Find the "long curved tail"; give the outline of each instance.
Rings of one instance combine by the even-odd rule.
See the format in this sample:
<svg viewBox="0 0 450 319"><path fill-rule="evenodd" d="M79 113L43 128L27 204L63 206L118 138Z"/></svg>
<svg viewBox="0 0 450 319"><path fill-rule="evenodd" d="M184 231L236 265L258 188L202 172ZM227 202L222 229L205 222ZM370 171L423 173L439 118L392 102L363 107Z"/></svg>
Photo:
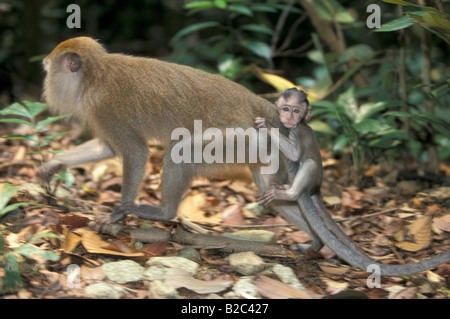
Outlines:
<svg viewBox="0 0 450 319"><path fill-rule="evenodd" d="M371 265L375 265L379 267L380 271L380 275L387 276L392 276L411 275L434 267L443 263L450 262L450 250L432 258L415 263L406 265L385 265L376 262L364 254L354 251L335 237L322 219L312 199L308 193L303 193L298 201L302 211L311 227L319 238L337 254L341 258L353 266L366 270Z"/></svg>

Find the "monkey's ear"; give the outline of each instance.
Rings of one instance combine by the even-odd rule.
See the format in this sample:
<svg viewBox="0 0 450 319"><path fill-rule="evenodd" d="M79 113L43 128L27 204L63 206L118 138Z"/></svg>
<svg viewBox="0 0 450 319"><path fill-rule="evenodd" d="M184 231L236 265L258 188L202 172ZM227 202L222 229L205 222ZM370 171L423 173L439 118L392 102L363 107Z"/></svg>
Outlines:
<svg viewBox="0 0 450 319"><path fill-rule="evenodd" d="M77 72L81 69L82 63L81 59L79 55L75 53L67 53L65 56L64 63L65 61L65 67L71 72Z"/></svg>
<svg viewBox="0 0 450 319"><path fill-rule="evenodd" d="M305 122L309 122L309 121L311 117L311 107L308 103L307 106L307 111L305 117Z"/></svg>

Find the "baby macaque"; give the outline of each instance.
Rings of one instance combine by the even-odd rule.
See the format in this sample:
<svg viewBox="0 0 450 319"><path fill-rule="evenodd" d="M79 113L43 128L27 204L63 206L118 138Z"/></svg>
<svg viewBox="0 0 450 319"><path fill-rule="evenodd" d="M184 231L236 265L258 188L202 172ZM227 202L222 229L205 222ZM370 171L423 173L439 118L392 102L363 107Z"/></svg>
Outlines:
<svg viewBox="0 0 450 319"><path fill-rule="evenodd" d="M293 88L284 91L276 103L282 125L288 129L288 137L269 130L272 141L278 142L280 150L291 163L290 168L292 174L295 169L291 166L299 165L290 184L268 188L258 200L264 205L276 200L279 206L279 201L296 201L309 229L314 234L312 246L297 245L299 249L305 251L305 248L317 251L322 247L322 241L346 261L363 269L374 266L378 267L381 275L397 275L422 271L429 268L450 260L450 252L446 252L432 258L417 263L406 265L385 265L377 263L369 258L342 230L333 220L324 205L320 195L320 188L322 180L323 170L320 150L313 131L306 123L310 116L311 111L306 93ZM271 128L263 117L257 117L254 122L258 128ZM269 176L269 180L273 180L276 176Z"/></svg>
<svg viewBox="0 0 450 319"><path fill-rule="evenodd" d="M298 165L298 170L294 177L291 185L286 184L281 186L271 188L265 191L259 199L264 206L275 200L281 200L294 201L298 200L303 192L307 192L311 194L319 193L322 179L322 162L319 148L316 142L313 131L306 123L310 118L311 108L307 99L307 94L294 88L286 90L276 102L281 122L289 131L289 138L279 134L270 134L271 140L278 140L279 147L287 159ZM258 117L255 121L257 128L271 128L264 118Z"/></svg>

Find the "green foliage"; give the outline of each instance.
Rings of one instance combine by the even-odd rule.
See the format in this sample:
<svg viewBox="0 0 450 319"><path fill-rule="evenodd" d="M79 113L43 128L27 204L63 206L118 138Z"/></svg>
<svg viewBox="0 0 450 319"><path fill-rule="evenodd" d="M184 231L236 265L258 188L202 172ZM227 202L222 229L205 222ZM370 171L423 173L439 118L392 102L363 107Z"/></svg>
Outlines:
<svg viewBox="0 0 450 319"><path fill-rule="evenodd" d="M19 103L14 103L2 110L0 110L0 115L9 116L16 116L13 118L4 118L0 119L0 122L9 123L23 124L31 127L33 131L33 135L13 135L1 137L5 139L18 139L27 140L33 143L40 153L40 151L43 147L48 145L51 140L58 136L59 136L69 133L65 132L45 137L41 137L42 133L47 132L47 125L57 121L63 118L62 116L49 117L41 121L37 121L37 116L43 112L46 108L46 103L23 101L23 104Z"/></svg>
<svg viewBox="0 0 450 319"><path fill-rule="evenodd" d="M400 0L383 0L384 2L410 7L420 8L419 11L406 12L404 16L394 20L374 31L380 32L391 31L403 29L415 24L419 25L423 28L434 34L450 44L450 15L445 12L440 11L433 7L423 6Z"/></svg>
<svg viewBox="0 0 450 319"><path fill-rule="evenodd" d="M320 117L327 121L334 123L335 131L330 132L336 136L333 148L333 152L344 152L348 147L351 151L355 170L360 171L368 161L371 161L379 155L387 150L393 150L409 139L408 135L404 132L395 128L393 124L394 120L389 120L381 116L384 111L401 103L397 101L390 101L368 102L360 105L356 97L353 85L347 91L342 93L335 102L329 101L319 101L312 103L314 116Z"/></svg>
<svg viewBox="0 0 450 319"><path fill-rule="evenodd" d="M197 22L182 29L172 38L171 45L180 52L179 56L183 58L182 62L194 55L199 58L215 61L217 65L221 64L221 74L234 79L246 68L242 64L244 58L247 65L251 63L269 65L273 63L271 40L274 33L274 25L267 16L287 8L285 1L270 1L263 3L257 3L247 0L221 0L219 1L195 1L188 3L184 6L189 16L204 14L214 20ZM232 66L233 70L224 70L223 57L226 56L226 66ZM293 7L289 11L296 14L303 12L297 8ZM193 37L201 35L202 41L192 41Z"/></svg>
<svg viewBox="0 0 450 319"><path fill-rule="evenodd" d="M16 203L8 205L8 203L10 200L14 195L20 188L20 186L14 186L8 183L4 183L6 184L2 184L2 190L0 194L0 217L22 206L27 205L36 205L36 204L28 202L24 202Z"/></svg>
<svg viewBox="0 0 450 319"><path fill-rule="evenodd" d="M3 279L2 288L3 289L11 291L15 291L21 284L21 278L20 273L15 254L10 253L6 255L5 266L5 275Z"/></svg>
<svg viewBox="0 0 450 319"><path fill-rule="evenodd" d="M5 268L5 274L2 285L2 289L14 291L18 287L21 285L21 278L19 268L17 262L17 253L29 259L42 259L54 261L59 260L59 255L41 248L31 243L38 243L43 238L49 237L56 238L60 238L60 236L49 233L42 233L30 236L24 244L13 249L11 253L5 250L3 237L0 232L0 257L3 256L5 263L4 270ZM4 184L0 193L0 217L5 214L23 205L35 205L37 204L24 202L7 205L12 196L21 188L7 183Z"/></svg>
<svg viewBox="0 0 450 319"><path fill-rule="evenodd" d="M66 116L60 116L48 117L42 120L37 119L45 110L47 106L45 103L25 101L21 103L14 103L0 111L0 115L9 116L6 118L1 118L0 122L9 123L21 124L29 126L32 130L32 134L2 136L1 138L13 140L25 140L30 142L32 147L34 150L27 152L30 154L37 154L41 155L41 164L46 153L43 149L55 138L69 133L70 132L63 132L45 136L44 133L48 131L48 125L64 118ZM70 186L74 183L74 178L72 174L68 172L62 172L54 178L57 180L65 183L66 185ZM55 153L55 151L48 151L50 152Z"/></svg>
<svg viewBox="0 0 450 319"><path fill-rule="evenodd" d="M45 237L60 238L60 236L49 233L39 234L32 236L22 245L15 248L10 252L4 251L2 235L0 233L0 256L3 255L5 262L5 275L3 279L2 288L3 289L11 291L15 291L21 284L21 276L18 263L17 262L17 256L20 255L28 259L58 261L60 257L51 251L40 248L31 243L36 242Z"/></svg>

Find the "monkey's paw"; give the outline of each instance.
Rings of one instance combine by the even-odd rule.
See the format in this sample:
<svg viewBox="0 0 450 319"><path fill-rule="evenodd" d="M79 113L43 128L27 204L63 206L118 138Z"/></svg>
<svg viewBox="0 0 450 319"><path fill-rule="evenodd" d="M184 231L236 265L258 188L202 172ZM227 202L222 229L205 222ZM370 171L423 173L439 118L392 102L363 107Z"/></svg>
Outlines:
<svg viewBox="0 0 450 319"><path fill-rule="evenodd" d="M63 169L64 169L64 167L62 163L50 161L44 166L44 168L38 170L37 174L37 178L40 185L49 185L51 179L54 174L59 171Z"/></svg>
<svg viewBox="0 0 450 319"><path fill-rule="evenodd" d="M151 220L165 221L174 218L177 212L167 213L163 210L161 206L137 205L131 202L127 202L129 203L124 203L116 207L111 217L112 222L116 222L128 214L134 214L144 219Z"/></svg>
<svg viewBox="0 0 450 319"><path fill-rule="evenodd" d="M259 203L259 205L263 206L267 205L271 202L276 199L276 189L274 188L272 188L267 190L257 198L257 200Z"/></svg>
<svg viewBox="0 0 450 319"><path fill-rule="evenodd" d="M255 123L257 128L268 128L268 125L265 118L260 117L256 117L255 119Z"/></svg>

